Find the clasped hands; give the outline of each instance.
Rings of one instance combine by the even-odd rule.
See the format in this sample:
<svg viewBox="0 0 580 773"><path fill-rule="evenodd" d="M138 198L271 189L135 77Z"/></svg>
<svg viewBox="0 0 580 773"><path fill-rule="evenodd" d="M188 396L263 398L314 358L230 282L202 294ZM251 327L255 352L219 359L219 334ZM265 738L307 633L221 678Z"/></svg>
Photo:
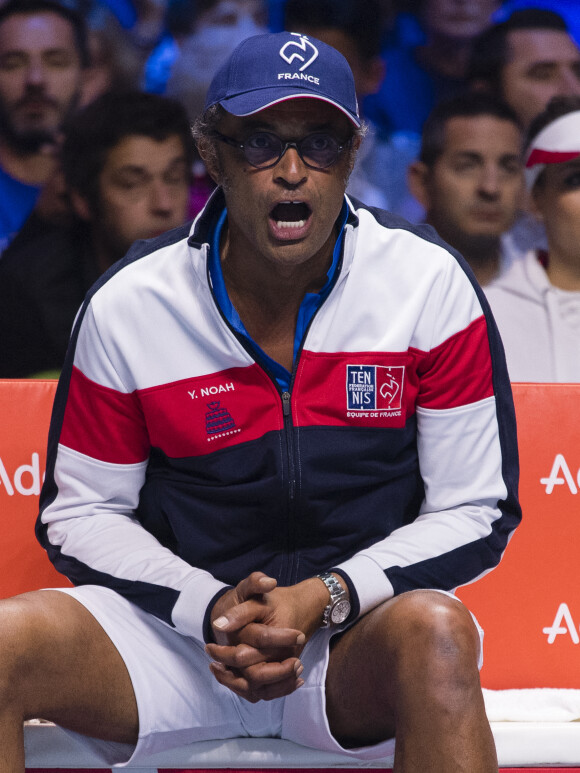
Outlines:
<svg viewBox="0 0 580 773"><path fill-rule="evenodd" d="M270 700L290 694L305 682L301 677L303 667L299 657L308 639L321 624L323 611L328 601L328 592L321 581L313 577L294 586L278 587L275 579L260 572L254 572L218 599L212 611L211 620L215 643L206 644L206 651L212 659L210 668L216 680L253 704L261 700Z"/></svg>

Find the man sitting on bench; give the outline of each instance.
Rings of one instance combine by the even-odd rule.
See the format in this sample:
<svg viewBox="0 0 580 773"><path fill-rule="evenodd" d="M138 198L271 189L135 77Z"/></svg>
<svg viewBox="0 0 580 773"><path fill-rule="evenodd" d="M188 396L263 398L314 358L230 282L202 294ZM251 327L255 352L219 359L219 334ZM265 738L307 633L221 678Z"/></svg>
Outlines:
<svg viewBox="0 0 580 773"><path fill-rule="evenodd" d="M219 186L195 223L138 244L91 289L77 318L55 402L37 534L57 568L72 580L76 588L38 591L1 602L0 649L2 700L0 771L23 770L22 720L39 716L81 734L120 743L117 761L140 766L150 753L199 740L246 736L278 737L363 760L381 759L395 749L397 771L495 771L498 765L479 683L480 631L452 590L495 567L519 518L515 418L501 343L487 305L464 261L445 246L430 227L417 227L345 197L345 187L362 135L351 72L341 54L313 38L286 32L248 38L237 48L209 88L205 115L194 128L199 150Z"/></svg>

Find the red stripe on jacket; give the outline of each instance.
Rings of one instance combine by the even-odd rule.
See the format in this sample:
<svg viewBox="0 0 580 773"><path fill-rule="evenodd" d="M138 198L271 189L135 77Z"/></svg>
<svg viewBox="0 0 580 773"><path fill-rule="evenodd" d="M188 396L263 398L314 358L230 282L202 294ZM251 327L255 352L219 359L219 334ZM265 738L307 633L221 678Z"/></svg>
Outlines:
<svg viewBox="0 0 580 773"><path fill-rule="evenodd" d="M71 377L60 441L64 446L104 462L120 464L129 464L142 462L148 459L150 444L139 400L134 393L122 393L107 387L102 386L87 378L78 368L74 367Z"/></svg>

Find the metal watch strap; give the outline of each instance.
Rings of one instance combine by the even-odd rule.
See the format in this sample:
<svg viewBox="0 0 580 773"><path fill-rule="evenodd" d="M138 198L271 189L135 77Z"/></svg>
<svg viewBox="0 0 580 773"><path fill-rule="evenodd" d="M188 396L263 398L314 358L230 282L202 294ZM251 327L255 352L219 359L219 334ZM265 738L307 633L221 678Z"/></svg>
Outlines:
<svg viewBox="0 0 580 773"><path fill-rule="evenodd" d="M323 611L323 616L322 627L329 627L331 624L331 619L330 617L332 609L336 602L342 599L347 599L347 595L341 585L334 576L334 575L329 572L324 572L316 575L326 586L330 594L330 601Z"/></svg>

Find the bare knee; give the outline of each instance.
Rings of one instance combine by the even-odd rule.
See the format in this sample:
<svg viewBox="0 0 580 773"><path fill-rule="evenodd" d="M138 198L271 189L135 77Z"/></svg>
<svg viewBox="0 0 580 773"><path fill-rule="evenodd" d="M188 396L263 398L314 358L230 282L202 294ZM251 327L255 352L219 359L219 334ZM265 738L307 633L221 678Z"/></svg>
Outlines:
<svg viewBox="0 0 580 773"><path fill-rule="evenodd" d="M479 638L472 616L464 605L459 600L433 590L418 590L402 594L394 599L390 612L389 628L391 637L403 637L408 644L409 637L420 638L424 644L453 651L458 647L471 649L477 655L479 647Z"/></svg>
<svg viewBox="0 0 580 773"><path fill-rule="evenodd" d="M438 592L430 591L415 591L400 595L391 607L386 644L399 679L422 684L424 690L431 690L448 700L453 694L479 687L478 661L479 655L479 635L469 611L458 601Z"/></svg>

